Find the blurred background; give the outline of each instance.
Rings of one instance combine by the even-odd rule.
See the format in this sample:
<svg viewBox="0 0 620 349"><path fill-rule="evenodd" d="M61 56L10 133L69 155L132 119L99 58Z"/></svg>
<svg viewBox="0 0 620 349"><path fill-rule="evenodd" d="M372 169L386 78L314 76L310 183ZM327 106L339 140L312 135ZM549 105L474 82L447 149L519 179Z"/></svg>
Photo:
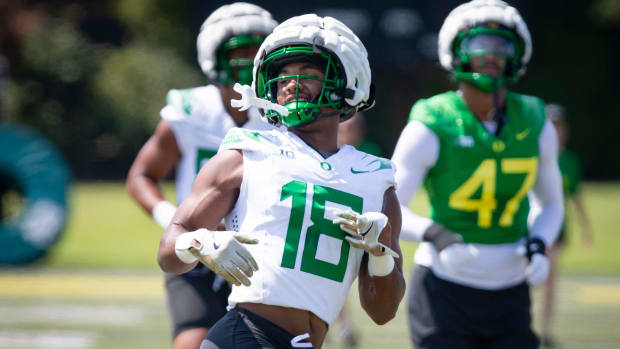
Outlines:
<svg viewBox="0 0 620 349"><path fill-rule="evenodd" d="M5 80L2 88L3 120L31 126L53 141L67 158L76 179L122 179L137 151L151 133L157 121L167 90L204 84L205 80L196 61L195 41L200 25L209 13L226 2L210 0L165 1L131 0L90 1L32 0L2 0L0 4L0 52L3 56L1 67ZM533 36L534 54L526 75L514 89L519 92L536 95L547 101L564 104L569 112L569 121L575 132L568 146L583 157L586 178L596 180L620 178L620 162L615 160L619 148L615 142L609 142L620 128L620 66L616 63L620 52L620 4L617 0L563 1L516 1L509 1L521 11ZM410 1L305 1L259 1L279 22L294 15L311 12L340 18L358 34L367 47L377 90L377 104L367 114L371 139L380 144L389 156L407 118L409 109L418 98L427 97L451 87L451 83L438 64L436 53L437 32L448 12L462 1L449 0L417 2L414 6Z"/></svg>
<svg viewBox="0 0 620 349"><path fill-rule="evenodd" d="M43 147L54 149L55 162L51 166L67 190L67 197L59 200L62 212L54 217L30 218L58 233L36 253L35 263L0 268L0 348L168 348L170 344L161 277L155 259L160 230L126 195L122 182L137 152L154 130L168 89L193 87L207 83L196 61L195 40L205 16L228 1L198 0L175 1L151 0L66 1L0 0L0 124L21 126L47 142ZM579 245L575 224L569 226L572 237L562 258L557 333L565 348L620 348L620 260L615 248L619 246L620 170L618 133L620 126L620 0L533 1L507 1L520 10L532 33L534 52L526 75L513 90L538 96L546 101L565 105L572 133L567 146L581 157L585 182L582 189L594 230L594 243L589 249ZM353 29L367 46L377 93L375 107L367 112L368 136L389 157L415 101L455 87L437 61L437 32L450 10L464 1L446 0L436 1L293 0L253 2L269 10L278 21L309 12L336 17ZM363 334L363 347L409 347L404 302L397 318L384 328L373 327L356 305L352 309ZM29 205L22 188L1 188L0 212L7 221ZM7 135L1 133L0 150L5 158L17 157ZM425 198L420 194L411 205L421 213L428 209ZM408 271L416 245L405 244L406 267ZM9 253L0 236L0 253ZM165 188L174 202L173 186ZM339 348L336 338L328 345Z"/></svg>

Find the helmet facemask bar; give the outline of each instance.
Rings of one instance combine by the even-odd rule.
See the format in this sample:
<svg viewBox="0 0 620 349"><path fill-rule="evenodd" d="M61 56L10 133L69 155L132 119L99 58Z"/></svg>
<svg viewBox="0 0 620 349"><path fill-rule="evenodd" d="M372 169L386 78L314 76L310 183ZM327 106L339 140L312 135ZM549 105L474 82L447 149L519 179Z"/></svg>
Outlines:
<svg viewBox="0 0 620 349"><path fill-rule="evenodd" d="M521 39L510 30L501 28L480 27L476 27L464 32L460 33L453 42L453 51L458 58L454 73L454 78L460 81L464 81L485 92L491 92L507 84L515 84L519 77L518 72L520 65L520 61L523 54L524 45ZM481 73L473 72L469 69L472 57L482 57L488 54L498 54L503 55L506 59L506 63L503 69L503 73L497 77ZM468 51L467 47L469 42L480 36L494 36L498 37L498 41L505 40L511 45L511 49L505 47L501 49L477 49L473 51Z"/></svg>
<svg viewBox="0 0 620 349"><path fill-rule="evenodd" d="M233 49L254 45L259 46L264 41L265 37L261 35L235 35L221 45L217 52L217 82L224 86L231 86L237 82L248 85L252 83L253 58L242 58L232 59L228 58L228 53Z"/></svg>
<svg viewBox="0 0 620 349"><path fill-rule="evenodd" d="M345 116L352 114L346 104L341 96L342 91L346 85L346 80L343 71L334 55L325 50L306 45L301 46L289 46L278 49L267 55L257 71L257 96L277 104L278 81L296 79L295 100L285 105L289 112L288 116L283 116L273 110L267 110L265 117L272 123L282 123L290 127L302 126L322 117L332 116L338 114ZM289 75L279 76L280 69L286 64L307 61L325 71L323 78L306 75ZM322 82L321 91L310 101L299 101L299 94L300 84L304 78ZM331 108L337 110L330 113L322 113L320 108Z"/></svg>

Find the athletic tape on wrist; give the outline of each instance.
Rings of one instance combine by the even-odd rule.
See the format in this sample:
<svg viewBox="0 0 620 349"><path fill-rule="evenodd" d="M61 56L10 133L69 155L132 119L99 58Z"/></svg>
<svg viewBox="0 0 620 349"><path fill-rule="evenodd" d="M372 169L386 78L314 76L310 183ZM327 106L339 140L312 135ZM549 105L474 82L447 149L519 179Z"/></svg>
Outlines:
<svg viewBox="0 0 620 349"><path fill-rule="evenodd" d="M190 252L189 247L194 239L194 235L193 232L183 233L183 234L179 235L175 241L175 253L178 258L184 263L189 264L193 263L198 259Z"/></svg>
<svg viewBox="0 0 620 349"><path fill-rule="evenodd" d="M166 229L171 222L176 210L176 206L171 203L167 201L163 200L163 201L158 202L155 206L152 211L152 217L162 228Z"/></svg>
<svg viewBox="0 0 620 349"><path fill-rule="evenodd" d="M368 270L370 276L376 276L380 277L385 276L390 274L394 268L395 265L394 258L387 253L381 256L376 256L369 253Z"/></svg>

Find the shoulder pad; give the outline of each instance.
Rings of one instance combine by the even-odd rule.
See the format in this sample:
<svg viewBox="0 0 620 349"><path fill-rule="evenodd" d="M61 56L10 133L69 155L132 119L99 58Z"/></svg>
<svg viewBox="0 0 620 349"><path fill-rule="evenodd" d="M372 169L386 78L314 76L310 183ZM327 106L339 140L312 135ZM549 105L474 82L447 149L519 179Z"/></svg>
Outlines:
<svg viewBox="0 0 620 349"><path fill-rule="evenodd" d="M395 164L389 159L384 158L372 155L361 151L356 150L354 164L350 170L353 175L370 175L383 180L372 179L378 183L382 181L386 183L386 189L391 186L395 186L395 178L394 180L396 169Z"/></svg>
<svg viewBox="0 0 620 349"><path fill-rule="evenodd" d="M166 98L167 105L161 110L161 117L165 120L171 122L176 122L186 120L191 117L197 119L210 118L210 115L217 115L222 112L223 108L217 88L209 85L210 86L204 86L185 89L174 89L169 91Z"/></svg>
<svg viewBox="0 0 620 349"><path fill-rule="evenodd" d="M253 130L241 128L232 128L227 133L220 146L219 150L230 149L236 149L254 151L264 151L276 147L283 142L277 136L277 131L272 130L268 131L260 130Z"/></svg>

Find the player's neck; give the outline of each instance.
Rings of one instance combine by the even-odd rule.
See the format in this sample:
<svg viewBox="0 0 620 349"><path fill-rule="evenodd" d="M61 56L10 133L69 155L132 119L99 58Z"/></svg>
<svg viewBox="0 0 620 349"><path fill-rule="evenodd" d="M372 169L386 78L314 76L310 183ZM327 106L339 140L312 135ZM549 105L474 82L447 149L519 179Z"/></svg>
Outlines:
<svg viewBox="0 0 620 349"><path fill-rule="evenodd" d="M233 90L231 86L220 86L219 90L224 107L228 114L230 115L237 126L243 126L248 120L247 111L240 111L230 105L230 99L240 99L241 97L238 93Z"/></svg>
<svg viewBox="0 0 620 349"><path fill-rule="evenodd" d="M336 153L338 150L337 140L338 124L338 116L332 116L334 117L320 118L305 126L297 128L289 128L289 131L293 133L303 140L306 143L320 153Z"/></svg>
<svg viewBox="0 0 620 349"><path fill-rule="evenodd" d="M462 97L469 109L476 118L482 122L487 121L491 121L493 114L492 112L494 107L493 102L493 93L488 93L481 91L466 83L459 83L459 95ZM498 107L501 108L504 106L506 88L500 88L498 91Z"/></svg>

